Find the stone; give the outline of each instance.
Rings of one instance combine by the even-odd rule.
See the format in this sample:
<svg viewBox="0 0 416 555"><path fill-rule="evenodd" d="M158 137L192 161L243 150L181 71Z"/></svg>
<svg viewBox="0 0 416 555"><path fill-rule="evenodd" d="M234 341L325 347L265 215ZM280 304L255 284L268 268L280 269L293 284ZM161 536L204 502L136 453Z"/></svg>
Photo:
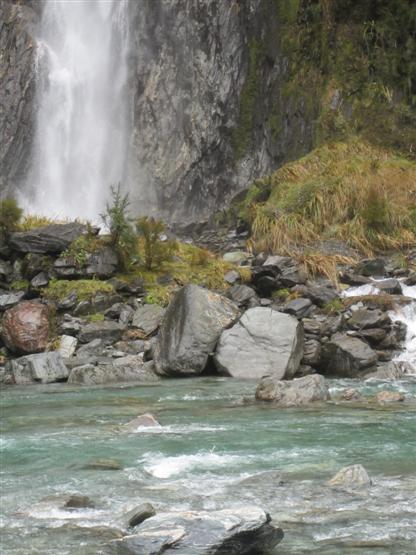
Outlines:
<svg viewBox="0 0 416 555"><path fill-rule="evenodd" d="M106 341L115 343L116 341L120 340L125 329L123 326L116 322L112 321L104 321L92 322L82 327L78 335L79 343L87 343L95 339L101 339Z"/></svg>
<svg viewBox="0 0 416 555"><path fill-rule="evenodd" d="M322 346L322 358L321 369L325 374L343 377L358 377L361 375L375 370L375 366L377 362L377 355L367 343L357 338L348 336L347 334L336 334L326 343Z"/></svg>
<svg viewBox="0 0 416 555"><path fill-rule="evenodd" d="M359 264L356 265L354 269L354 273L367 277L384 277L386 274L386 269L384 260L380 258L374 259L367 259L361 260Z"/></svg>
<svg viewBox="0 0 416 555"><path fill-rule="evenodd" d="M51 383L55 382L66 381L69 375L69 371L62 358L58 352L47 352L28 355L11 360L8 364L12 375L16 384L28 384L37 382L46 383Z"/></svg>
<svg viewBox="0 0 416 555"><path fill-rule="evenodd" d="M309 311L312 304L311 300L306 298L297 298L290 301L283 307L283 311L294 316L299 319L306 315Z"/></svg>
<svg viewBox="0 0 416 555"><path fill-rule="evenodd" d="M394 295L396 294L401 295L402 293L402 288L400 283L398 279L389 278L391 279L386 279L382 281L379 281L375 284L380 291L384 294L389 294Z"/></svg>
<svg viewBox="0 0 416 555"><path fill-rule="evenodd" d="M360 336L367 341L373 346L376 346L386 338L387 334L387 330L380 328L375 328L373 329L368 329L360 330Z"/></svg>
<svg viewBox="0 0 416 555"><path fill-rule="evenodd" d="M384 390L377 393L376 398L377 402L382 404L389 403L400 402L404 401L405 397L403 393L396 391L390 391Z"/></svg>
<svg viewBox="0 0 416 555"><path fill-rule="evenodd" d="M132 323L132 327L136 328L142 332L144 339L157 331L163 319L166 310L160 306L155 304L145 304L136 310L133 316Z"/></svg>
<svg viewBox="0 0 416 555"><path fill-rule="evenodd" d="M360 330L370 328L380 328L387 327L391 325L391 320L387 314L379 310L371 310L365 308L354 311L351 317L348 321L348 326L354 329Z"/></svg>
<svg viewBox="0 0 416 555"><path fill-rule="evenodd" d="M71 510L90 508L94 508L95 506L94 502L87 496L78 494L75 494L70 496L63 506L64 509Z"/></svg>
<svg viewBox="0 0 416 555"><path fill-rule="evenodd" d="M68 383L83 385L93 385L117 383L130 382L139 382L144 383L155 382L160 379L154 371L153 364L146 363L140 355L128 355L128 356L112 359L108 359L106 362L102 361L97 364L88 363L80 366L73 367L69 375Z"/></svg>
<svg viewBox="0 0 416 555"><path fill-rule="evenodd" d="M368 277L357 274L350 272L341 272L339 278L341 283L356 287L358 286L365 285L372 282L371 281L369 277Z"/></svg>
<svg viewBox="0 0 416 555"><path fill-rule="evenodd" d="M215 354L214 359L218 371L237 378L258 379L269 373L278 379L293 377L299 367L303 354L303 330L301 325L293 316L262 307L257 307L248 310L232 328L224 330L219 340Z"/></svg>
<svg viewBox="0 0 416 555"><path fill-rule="evenodd" d="M231 251L233 252L228 252L223 255L223 261L236 264L240 264L245 261L249 258L248 254L242 251Z"/></svg>
<svg viewBox="0 0 416 555"><path fill-rule="evenodd" d="M105 279L110 277L116 273L118 269L119 263L117 254L113 248L109 246L103 246L88 256L85 265L85 275L90 277L94 276L100 279Z"/></svg>
<svg viewBox="0 0 416 555"><path fill-rule="evenodd" d="M394 380L401 379L405 376L412 373L413 368L411 364L407 362L403 361L392 361L386 365L378 368L375 372L366 375L366 379L387 380Z"/></svg>
<svg viewBox="0 0 416 555"><path fill-rule="evenodd" d="M34 353L44 351L46 348L49 336L49 311L46 305L36 301L24 301L5 312L2 323L2 331L1 336L8 349L13 352L19 354Z"/></svg>
<svg viewBox="0 0 416 555"><path fill-rule="evenodd" d="M304 329L305 334L321 336L322 334L323 328L322 321L319 320L314 318L304 318L303 317L302 322Z"/></svg>
<svg viewBox="0 0 416 555"><path fill-rule="evenodd" d="M239 306L242 307L246 307L252 300L257 298L255 291L250 287L246 285L242 284L237 284L230 288L227 292L227 296Z"/></svg>
<svg viewBox="0 0 416 555"><path fill-rule="evenodd" d="M147 413L138 416L123 426L123 428L127 431L133 432L137 431L137 428L146 427L161 427L161 425L151 413Z"/></svg>
<svg viewBox="0 0 416 555"><path fill-rule="evenodd" d="M136 507L130 511L125 515L125 519L128 527L135 527L137 526L146 520L156 515L156 512L153 506L149 503L145 503Z"/></svg>
<svg viewBox="0 0 416 555"><path fill-rule="evenodd" d="M313 303L319 307L323 308L334 300L339 298L337 291L332 287L324 285L322 286L318 285L310 286L301 285L297 285L293 290L303 297L310 299Z"/></svg>
<svg viewBox="0 0 416 555"><path fill-rule="evenodd" d="M273 292L280 288L280 282L275 278L271 276L267 275L263 275L255 280L256 289L259 295L267 297L267 296L271 296Z"/></svg>
<svg viewBox="0 0 416 555"><path fill-rule="evenodd" d="M75 352L77 345L78 341L75 337L68 335L63 335L60 337L58 351L62 358L69 358L73 356Z"/></svg>
<svg viewBox="0 0 416 555"><path fill-rule="evenodd" d="M67 249L73 241L82 235L87 233L87 226L83 224L75 222L61 224L50 224L50 225L24 232L16 232L11 234L9 241L10 246L15 250L22 253L58 254Z"/></svg>
<svg viewBox="0 0 416 555"><path fill-rule="evenodd" d="M314 367L318 367L321 360L321 346L320 342L315 339L306 339L304 345L304 351L302 361L303 364L308 365Z"/></svg>
<svg viewBox="0 0 416 555"><path fill-rule="evenodd" d="M81 329L84 324L84 322L79 318L74 317L68 314L65 314L62 321L60 325L60 329L62 333L73 336L77 336Z"/></svg>
<svg viewBox="0 0 416 555"><path fill-rule="evenodd" d="M228 284L233 285L240 281L241 279L239 272L235 270L231 270L224 275L224 279Z"/></svg>
<svg viewBox="0 0 416 555"><path fill-rule="evenodd" d="M357 464L342 468L328 483L331 487L350 488L354 488L367 487L372 485L371 480L367 472L361 464Z"/></svg>
<svg viewBox="0 0 416 555"><path fill-rule="evenodd" d="M214 350L221 332L235 321L239 315L238 307L228 299L222 296L195 285L191 284L184 287L177 293L167 309L163 322L160 328L154 352L154 359L157 371L161 374L180 375L194 375L199 374L205 369L210 355Z"/></svg>
<svg viewBox="0 0 416 555"><path fill-rule="evenodd" d="M118 294L110 293L98 293L91 299L79 302L76 306L73 312L75 316L81 316L103 312L110 307L116 303L120 302L121 298Z"/></svg>
<svg viewBox="0 0 416 555"><path fill-rule="evenodd" d="M144 521L135 533L129 535L120 540L113 540L118 552L133 555L157 555L163 553L176 553L206 555L248 555L254 553L270 552L283 539L283 531L279 528L272 526L269 514L257 507L245 506L240 508L226 509L215 511L190 511L173 513L160 513Z"/></svg>
<svg viewBox="0 0 416 555"><path fill-rule="evenodd" d="M12 275L13 271L12 267L10 263L6 261L0 260L0 281L6 283L8 282Z"/></svg>
<svg viewBox="0 0 416 555"><path fill-rule="evenodd" d="M13 307L22 301L26 295L26 291L18 291L12 292L4 291L0 291L0 311L3 311Z"/></svg>
<svg viewBox="0 0 416 555"><path fill-rule="evenodd" d="M350 401L361 401L364 399L360 392L354 388L349 388L341 392L340 398L341 400Z"/></svg>
<svg viewBox="0 0 416 555"><path fill-rule="evenodd" d="M298 406L315 402L322 402L330 399L329 391L324 377L318 374L313 374L291 380L292 381L278 380L270 376L263 377L257 387L256 392L256 400L272 402L282 407Z"/></svg>
<svg viewBox="0 0 416 555"><path fill-rule="evenodd" d="M40 272L33 277L30 283L30 286L32 290L37 290L46 287L50 281L49 276L46 272Z"/></svg>
<svg viewBox="0 0 416 555"><path fill-rule="evenodd" d="M124 467L117 461L112 459L95 459L85 464L80 468L87 470L94 470L115 471L120 470Z"/></svg>

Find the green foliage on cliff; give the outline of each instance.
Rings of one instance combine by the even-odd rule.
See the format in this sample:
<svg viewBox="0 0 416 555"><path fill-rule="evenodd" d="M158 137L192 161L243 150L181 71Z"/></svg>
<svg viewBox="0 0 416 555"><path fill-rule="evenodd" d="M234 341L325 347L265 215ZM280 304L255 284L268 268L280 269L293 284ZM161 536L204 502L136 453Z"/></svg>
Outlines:
<svg viewBox="0 0 416 555"><path fill-rule="evenodd" d="M15 231L18 227L19 222L22 216L23 211L18 205L17 201L12 198L6 198L0 201L0 241L5 241L11 232Z"/></svg>
<svg viewBox="0 0 416 555"><path fill-rule="evenodd" d="M239 117L232 136L236 160L248 153L254 137L256 121L260 121L257 113L260 99L271 144L276 143L289 122L294 139L286 148L285 159L295 158L306 151L309 134L315 146L331 140L342 140L357 135L374 144L391 148L408 157L414 157L416 149L416 3L412 0L336 0L264 0L260 5L263 12L262 23L252 30L252 37L248 45L248 68L240 99Z"/></svg>
<svg viewBox="0 0 416 555"><path fill-rule="evenodd" d="M44 298L57 302L63 301L67 297L72 294L76 294L77 301L91 300L99 293L113 293L114 289L111 284L106 282L95 279L65 280L59 280L53 279L43 291Z"/></svg>

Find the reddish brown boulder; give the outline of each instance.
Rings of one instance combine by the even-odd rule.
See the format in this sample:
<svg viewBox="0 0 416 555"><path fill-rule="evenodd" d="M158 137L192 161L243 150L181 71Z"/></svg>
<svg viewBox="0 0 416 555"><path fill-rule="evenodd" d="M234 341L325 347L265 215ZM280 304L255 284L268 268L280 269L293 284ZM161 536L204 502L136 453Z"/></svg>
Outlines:
<svg viewBox="0 0 416 555"><path fill-rule="evenodd" d="M27 354L40 352L45 350L48 341L49 331L49 311L47 306L36 301L24 301L4 313L2 324L2 338L7 347L13 352Z"/></svg>

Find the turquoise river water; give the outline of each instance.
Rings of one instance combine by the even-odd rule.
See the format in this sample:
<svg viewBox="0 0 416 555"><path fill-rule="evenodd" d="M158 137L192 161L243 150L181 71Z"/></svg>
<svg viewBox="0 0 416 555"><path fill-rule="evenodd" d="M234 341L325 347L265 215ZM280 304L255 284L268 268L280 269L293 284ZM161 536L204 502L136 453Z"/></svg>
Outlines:
<svg viewBox="0 0 416 555"><path fill-rule="evenodd" d="M159 510L212 509L253 504L263 506L286 532L275 554L409 555L416 553L416 377L405 381L390 383L331 380L331 394L351 385L367 395L382 389L400 390L406 394L406 401L393 406L329 404L305 408L282 409L254 402L255 383L222 378L204 378L165 381L156 385L83 388L63 384L7 388L1 391L1 555L92 555L110 553L107 543L123 530L123 515L137 504L149 501ZM350 492L330 488L326 483L342 466L363 463L374 484L363 491ZM138 429L135 433L126 433L122 425L143 412L152 412L163 425L159 428ZM86 494L95 502L95 508L69 511L62 508L65 496L71 493ZM84 468L92 461L103 458L117 460L122 468L110 471Z"/></svg>

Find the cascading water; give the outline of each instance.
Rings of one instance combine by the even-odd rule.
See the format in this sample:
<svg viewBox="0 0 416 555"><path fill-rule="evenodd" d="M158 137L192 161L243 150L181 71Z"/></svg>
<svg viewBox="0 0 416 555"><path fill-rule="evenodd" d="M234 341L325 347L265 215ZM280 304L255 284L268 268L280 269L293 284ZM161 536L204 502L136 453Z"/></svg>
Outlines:
<svg viewBox="0 0 416 555"><path fill-rule="evenodd" d="M409 371L416 374L416 286L408 286L401 282L401 287L403 295L408 298L415 300L396 308L389 313L391 320L396 322L400 322L406 325L406 337L402 351L394 360L398 362L404 362ZM375 279L371 283L356 287L352 287L343 292L344 296L349 297L368 295L376 295L381 294L381 290L377 287L377 283L384 281Z"/></svg>
<svg viewBox="0 0 416 555"><path fill-rule="evenodd" d="M94 220L103 209L110 185L125 180L128 143L127 57L128 53L128 0L47 0L44 5L37 47L37 86L38 110L35 149L31 173L22 203L26 211L55 217L80 218Z"/></svg>

